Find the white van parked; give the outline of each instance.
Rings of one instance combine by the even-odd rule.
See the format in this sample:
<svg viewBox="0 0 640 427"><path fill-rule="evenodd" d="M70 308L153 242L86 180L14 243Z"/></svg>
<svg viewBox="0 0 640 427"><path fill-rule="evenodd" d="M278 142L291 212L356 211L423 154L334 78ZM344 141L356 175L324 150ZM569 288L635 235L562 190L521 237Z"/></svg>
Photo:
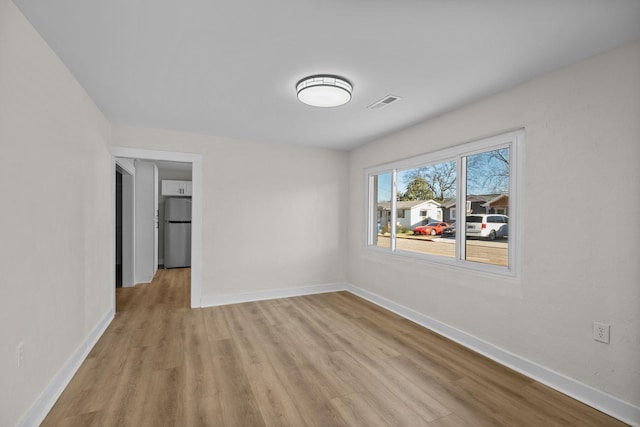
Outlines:
<svg viewBox="0 0 640 427"><path fill-rule="evenodd" d="M506 215L492 214L472 214L466 216L466 233L467 237L475 237L493 240L497 238L503 238L508 236L508 218Z"/></svg>

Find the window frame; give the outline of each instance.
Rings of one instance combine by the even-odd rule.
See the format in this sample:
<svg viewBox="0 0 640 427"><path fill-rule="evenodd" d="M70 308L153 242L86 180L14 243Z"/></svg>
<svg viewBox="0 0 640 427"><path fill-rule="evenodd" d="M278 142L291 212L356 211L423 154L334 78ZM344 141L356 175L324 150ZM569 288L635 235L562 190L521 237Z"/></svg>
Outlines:
<svg viewBox="0 0 640 427"><path fill-rule="evenodd" d="M509 277L520 278L522 262L521 258L523 242L522 235L522 214L524 159L524 146L525 132L523 128L497 135L472 141L448 148L370 167L365 169L365 184L367 188L367 216L366 249L380 253L416 259L469 270ZM466 241L461 238L464 233L456 232L456 249L454 258L396 249L396 223L395 212L397 208L397 175L398 171L451 161L456 161L456 208L467 205L466 196L467 185L466 166L467 157L505 147L509 148L509 222L508 267L466 260ZM377 204L373 183L376 175L390 173L392 187L391 208L392 212L389 249L374 245L373 226L375 220L374 215ZM466 210L464 215L456 215L456 229L466 231Z"/></svg>

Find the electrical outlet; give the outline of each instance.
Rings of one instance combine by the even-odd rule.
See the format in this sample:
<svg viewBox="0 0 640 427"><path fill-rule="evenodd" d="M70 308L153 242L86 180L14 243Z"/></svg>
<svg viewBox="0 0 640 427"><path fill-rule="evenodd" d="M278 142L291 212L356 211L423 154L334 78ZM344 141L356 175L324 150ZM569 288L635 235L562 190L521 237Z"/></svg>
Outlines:
<svg viewBox="0 0 640 427"><path fill-rule="evenodd" d="M610 330L610 325L602 323L597 322L593 322L593 339L600 342L604 343L609 344Z"/></svg>
<svg viewBox="0 0 640 427"><path fill-rule="evenodd" d="M24 342L22 342L18 344L16 351L16 361L17 367L22 367L25 357L25 346Z"/></svg>

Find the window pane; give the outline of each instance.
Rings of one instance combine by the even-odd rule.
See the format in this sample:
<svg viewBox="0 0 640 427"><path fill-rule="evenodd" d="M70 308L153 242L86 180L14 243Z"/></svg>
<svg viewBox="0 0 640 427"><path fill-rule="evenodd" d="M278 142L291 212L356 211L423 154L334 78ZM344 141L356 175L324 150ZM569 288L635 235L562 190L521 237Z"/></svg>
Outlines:
<svg viewBox="0 0 640 427"><path fill-rule="evenodd" d="M482 263L503 266L509 266L508 252L509 240L508 226L509 184L510 166L509 147L485 152L467 157L467 198L465 251L467 260Z"/></svg>
<svg viewBox="0 0 640 427"><path fill-rule="evenodd" d="M472 142L438 152L429 153L368 169L370 205L368 209L368 224L367 243L372 246L384 247L387 251L448 265L455 265L471 270L496 273L502 275L518 277L520 273L521 242L517 241L518 233L517 211L520 198L515 192L522 177L516 167L521 161L524 132L520 130ZM465 180L458 181L458 171Z"/></svg>
<svg viewBox="0 0 640 427"><path fill-rule="evenodd" d="M392 185L392 173L383 173L385 174L374 175L371 180L373 199L370 207L373 211L372 216L371 245L376 246L390 248L391 203Z"/></svg>
<svg viewBox="0 0 640 427"><path fill-rule="evenodd" d="M403 217L398 216L396 231L396 250L406 251L454 258L456 254L455 224L453 228L449 210L451 203L456 197L456 161L450 161L407 170L400 170L397 174L397 208L405 212Z"/></svg>

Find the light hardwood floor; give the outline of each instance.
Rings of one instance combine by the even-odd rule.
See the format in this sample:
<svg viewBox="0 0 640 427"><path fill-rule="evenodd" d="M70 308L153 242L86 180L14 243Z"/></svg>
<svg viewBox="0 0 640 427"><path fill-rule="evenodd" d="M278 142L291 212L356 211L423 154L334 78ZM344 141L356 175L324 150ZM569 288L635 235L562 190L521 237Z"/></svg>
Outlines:
<svg viewBox="0 0 640 427"><path fill-rule="evenodd" d="M346 292L342 292L200 309L189 309L189 269L160 270L153 283L117 290L117 315L42 424L46 426L441 426L615 426L624 424L464 348L413 323Z"/></svg>

